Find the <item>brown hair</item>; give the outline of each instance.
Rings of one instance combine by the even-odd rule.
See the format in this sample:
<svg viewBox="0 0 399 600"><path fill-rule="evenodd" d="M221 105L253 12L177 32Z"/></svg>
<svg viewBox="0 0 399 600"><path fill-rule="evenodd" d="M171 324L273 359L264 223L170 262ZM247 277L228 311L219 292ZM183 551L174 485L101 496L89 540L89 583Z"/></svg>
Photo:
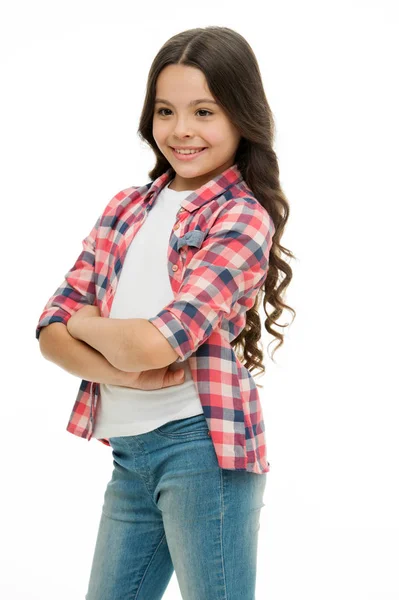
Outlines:
<svg viewBox="0 0 399 600"><path fill-rule="evenodd" d="M265 281L257 294L254 306L246 312L246 325L231 345L240 352L237 356L249 370L260 369L258 375L264 372L260 317L257 311L262 294L266 319L264 327L280 341L271 356L283 343L283 334L272 328L286 307L296 318L296 311L283 302L282 296L292 278L292 269L282 258L282 253L291 258L295 257L290 251L282 246L280 242L289 214L289 204L280 186L277 156L273 149L275 130L273 115L266 98L256 57L248 42L237 32L229 28L217 26L189 29L173 36L162 46L153 61L148 76L146 93L138 130L139 137L151 146L156 156L156 164L148 174L153 181L172 166L160 151L152 135L152 127L157 78L164 67L171 64L182 64L200 69L204 74L210 91L242 135L235 156L235 161L245 181L257 200L268 212L276 228L270 251L268 273ZM274 309L269 315L265 309L268 302ZM279 282L279 271L285 274L285 278Z"/></svg>

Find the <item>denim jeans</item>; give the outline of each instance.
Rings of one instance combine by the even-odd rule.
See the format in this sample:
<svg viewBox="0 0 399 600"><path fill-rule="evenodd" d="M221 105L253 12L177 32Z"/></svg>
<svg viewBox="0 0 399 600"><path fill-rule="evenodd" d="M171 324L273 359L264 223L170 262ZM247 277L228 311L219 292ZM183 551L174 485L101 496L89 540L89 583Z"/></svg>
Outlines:
<svg viewBox="0 0 399 600"><path fill-rule="evenodd" d="M86 600L161 600L174 570L183 600L255 600L255 588L259 521L267 475L220 468L204 415L200 415L171 421L145 434L109 438L112 450L113 464L112 477L106 487L86 598Z"/></svg>

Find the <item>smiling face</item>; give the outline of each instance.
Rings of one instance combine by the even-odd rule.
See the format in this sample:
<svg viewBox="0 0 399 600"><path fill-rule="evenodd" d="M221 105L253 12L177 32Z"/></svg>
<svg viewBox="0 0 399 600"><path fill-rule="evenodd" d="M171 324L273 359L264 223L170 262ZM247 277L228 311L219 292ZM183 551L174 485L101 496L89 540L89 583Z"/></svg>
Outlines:
<svg viewBox="0 0 399 600"><path fill-rule="evenodd" d="M178 191L197 189L234 164L235 155L241 136L210 92L203 72L196 68L184 65L168 65L162 70L157 79L153 121L153 136L159 149L176 172L175 178L170 185L171 189ZM177 147L204 149L201 153L190 155L179 155L172 149Z"/></svg>

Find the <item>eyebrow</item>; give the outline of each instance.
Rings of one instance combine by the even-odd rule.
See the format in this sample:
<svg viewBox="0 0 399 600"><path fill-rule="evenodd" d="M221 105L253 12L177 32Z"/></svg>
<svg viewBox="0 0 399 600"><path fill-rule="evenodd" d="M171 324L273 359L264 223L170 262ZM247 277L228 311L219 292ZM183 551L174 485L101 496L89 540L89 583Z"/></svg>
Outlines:
<svg viewBox="0 0 399 600"><path fill-rule="evenodd" d="M202 103L209 103L218 104L216 101L209 98L201 98L203 99L199 99L191 101L188 106L193 106ZM159 98L155 98L155 103L162 103L166 104L170 106L174 105L170 102L164 99Z"/></svg>

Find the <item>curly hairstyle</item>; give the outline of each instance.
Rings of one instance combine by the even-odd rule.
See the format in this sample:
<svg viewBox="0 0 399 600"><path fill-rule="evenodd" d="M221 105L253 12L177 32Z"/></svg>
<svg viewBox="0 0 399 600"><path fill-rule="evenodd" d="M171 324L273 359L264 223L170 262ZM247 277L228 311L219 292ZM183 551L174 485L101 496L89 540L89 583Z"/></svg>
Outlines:
<svg viewBox="0 0 399 600"><path fill-rule="evenodd" d="M271 357L274 362L274 353L283 343L283 335L271 326L287 327L276 323L284 308L290 310L295 320L296 311L283 302L283 294L292 279L292 268L282 258L282 253L291 258L296 258L290 251L282 246L280 242L289 214L289 205L280 185L277 157L273 148L275 133L274 119L264 92L260 71L254 52L243 36L229 28L216 26L186 30L173 36L165 42L155 57L149 71L144 102L137 133L154 151L157 163L148 174L153 181L168 169L175 173L170 163L160 151L152 134L156 81L163 68L171 64L182 64L200 69L205 77L210 91L223 108L227 116L241 134L235 157L235 161L246 183L258 201L268 212L276 228L270 252L268 272L264 284L259 290L253 307L246 312L246 324L240 333L231 343L238 357L249 371L259 369L258 375L264 373L261 322L258 310L262 295L266 319L264 323L266 330L277 338L278 344ZM269 315L265 306L268 302L274 309ZM279 272L286 276L279 281Z"/></svg>

